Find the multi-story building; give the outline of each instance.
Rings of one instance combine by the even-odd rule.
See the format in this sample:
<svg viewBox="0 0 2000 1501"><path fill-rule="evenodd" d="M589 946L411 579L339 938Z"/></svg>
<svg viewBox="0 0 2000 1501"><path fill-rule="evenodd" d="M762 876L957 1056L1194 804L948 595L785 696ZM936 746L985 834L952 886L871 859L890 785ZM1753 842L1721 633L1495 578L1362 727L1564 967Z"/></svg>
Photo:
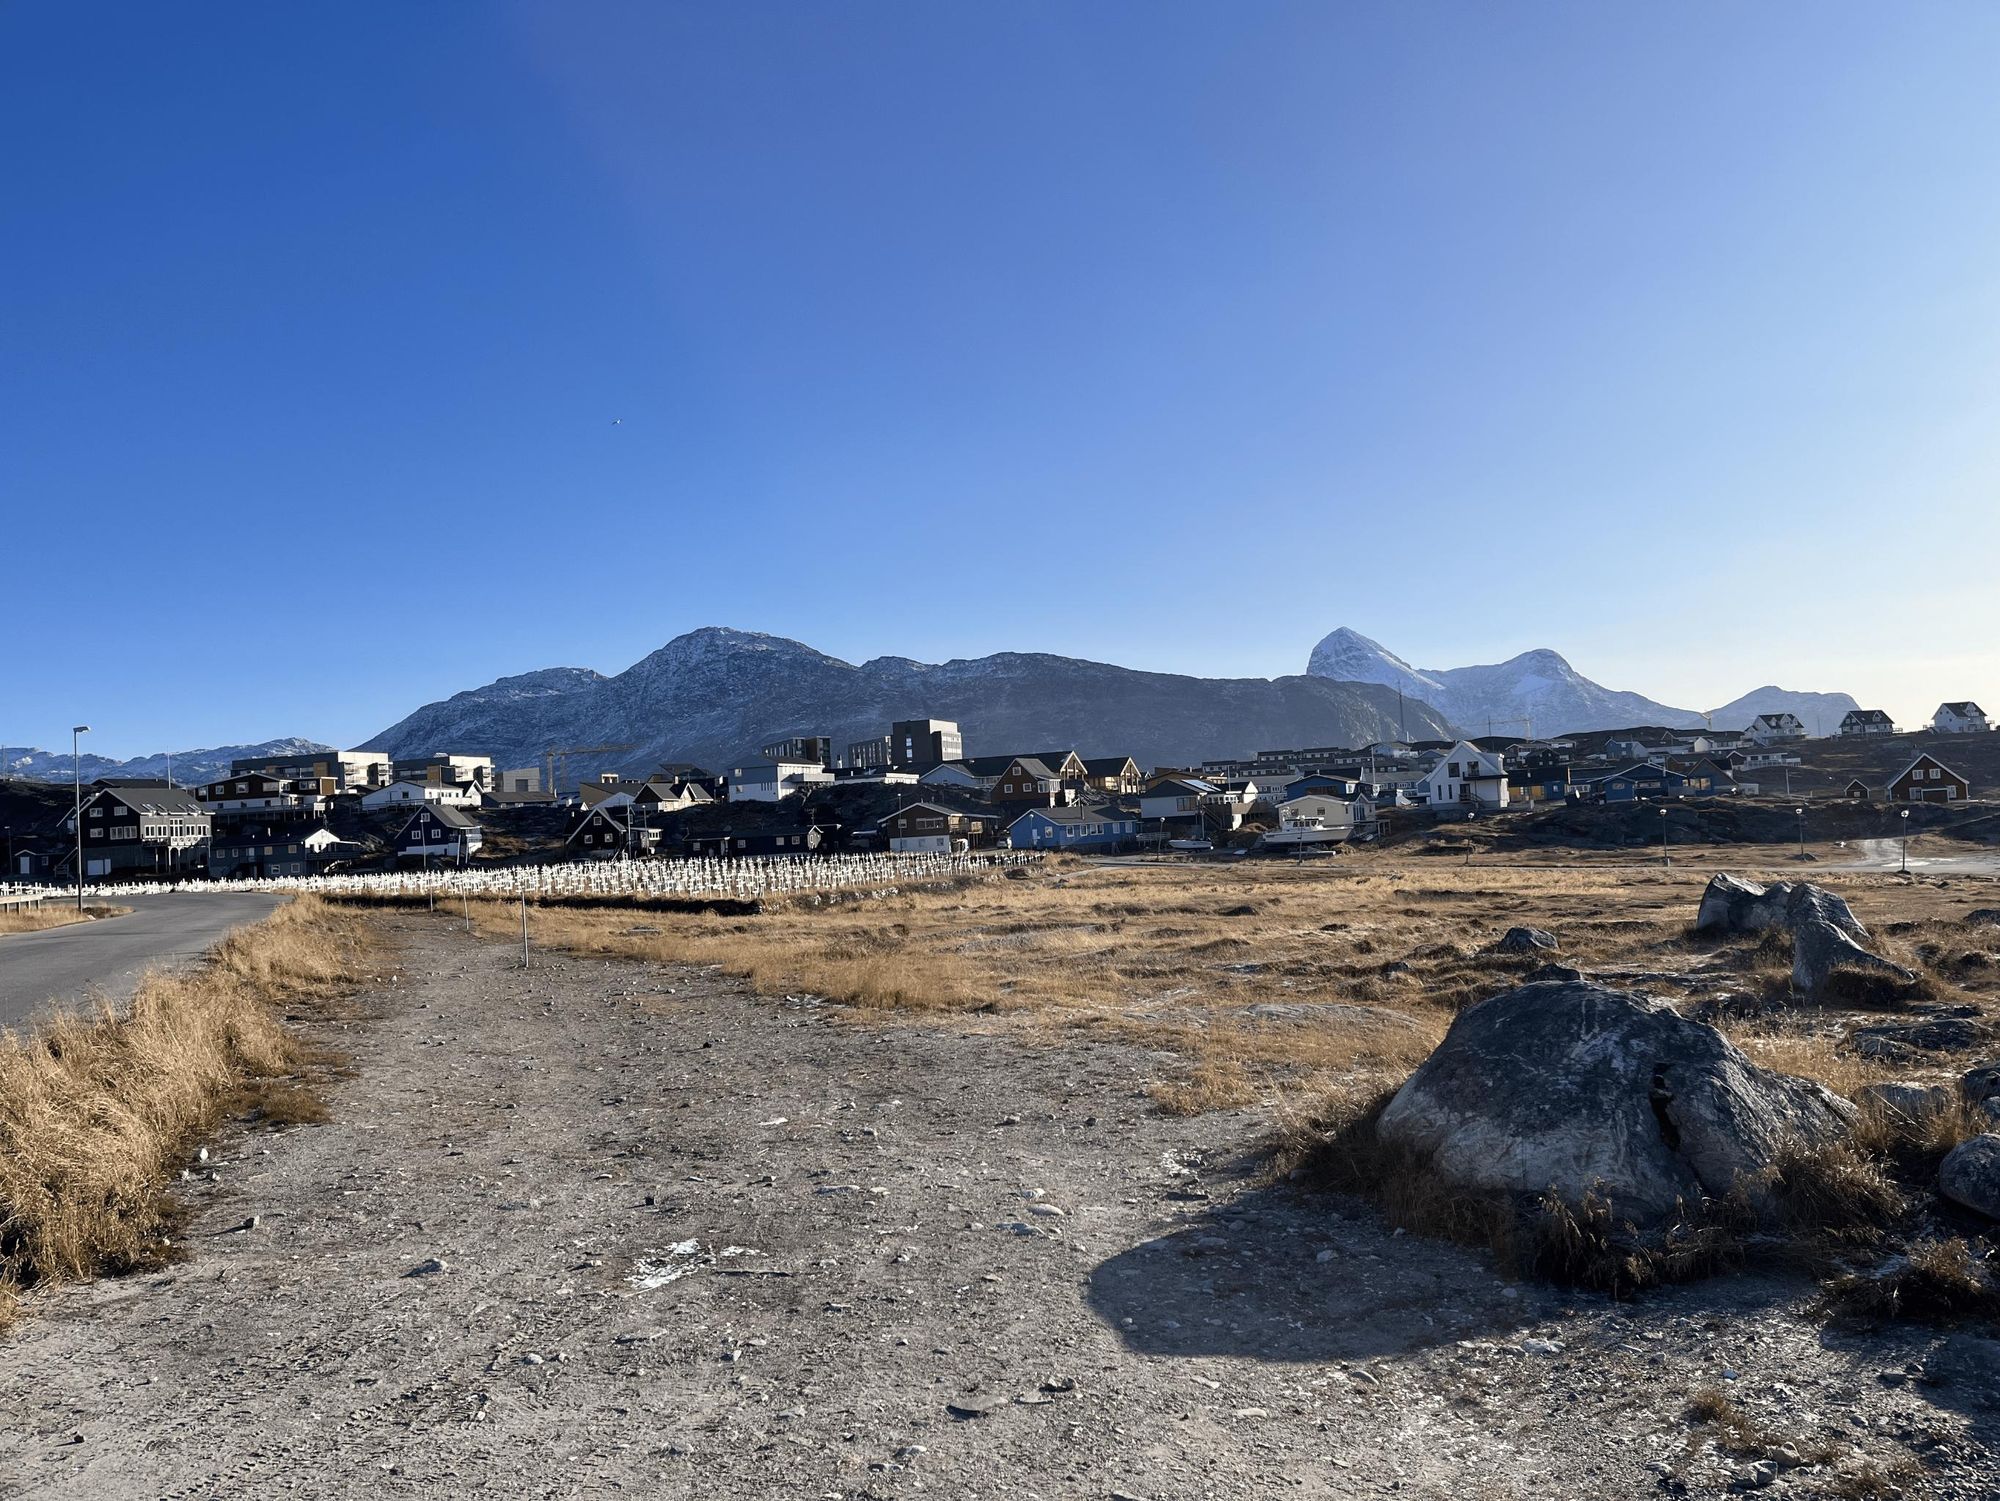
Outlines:
<svg viewBox="0 0 2000 1501"><path fill-rule="evenodd" d="M81 806L83 875L86 880L147 876L171 878L202 862L213 820L192 792L158 781L103 780L93 783ZM78 814L74 809L62 818L72 849L57 856L58 870L74 870Z"/></svg>

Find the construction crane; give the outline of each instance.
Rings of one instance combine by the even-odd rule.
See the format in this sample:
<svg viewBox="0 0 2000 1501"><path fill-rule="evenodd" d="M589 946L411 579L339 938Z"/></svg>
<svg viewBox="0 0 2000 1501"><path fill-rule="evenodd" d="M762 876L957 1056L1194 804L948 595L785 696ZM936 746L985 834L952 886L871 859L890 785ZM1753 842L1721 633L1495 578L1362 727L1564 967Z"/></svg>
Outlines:
<svg viewBox="0 0 2000 1501"><path fill-rule="evenodd" d="M561 796L560 785L569 757L576 756L625 753L636 749L633 744L612 744L578 747L560 748L550 747L544 751L544 760L550 793L557 797Z"/></svg>

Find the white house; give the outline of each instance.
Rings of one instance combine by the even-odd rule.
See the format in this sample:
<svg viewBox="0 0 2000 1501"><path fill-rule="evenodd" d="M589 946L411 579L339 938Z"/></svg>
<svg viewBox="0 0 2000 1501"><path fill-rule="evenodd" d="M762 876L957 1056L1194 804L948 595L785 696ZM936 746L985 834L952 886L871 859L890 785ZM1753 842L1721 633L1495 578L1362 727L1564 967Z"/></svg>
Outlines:
<svg viewBox="0 0 2000 1501"><path fill-rule="evenodd" d="M1960 701L1941 704L1933 717L1932 728L1936 733L1987 733L1991 727L1983 710L1973 701Z"/></svg>
<svg viewBox="0 0 2000 1501"><path fill-rule="evenodd" d="M733 803L750 801L777 802L790 795L814 786L827 785L835 781L834 773L816 761L773 760L748 764L734 769L728 779L728 800Z"/></svg>
<svg viewBox="0 0 2000 1501"><path fill-rule="evenodd" d="M1469 810L1507 807L1509 803L1508 783L1503 755L1482 751L1467 741L1461 740L1443 755L1417 785L1432 808L1460 807Z"/></svg>
<svg viewBox="0 0 2000 1501"><path fill-rule="evenodd" d="M1760 714L1744 732L1744 739L1762 746L1782 741L1806 738L1807 732L1801 720L1790 712Z"/></svg>
<svg viewBox="0 0 2000 1501"><path fill-rule="evenodd" d="M1263 841L1266 846L1275 847L1336 843L1366 836L1374 830L1374 806L1365 798L1345 798L1321 794L1307 794L1278 805L1280 828L1266 833Z"/></svg>
<svg viewBox="0 0 2000 1501"><path fill-rule="evenodd" d="M362 808L369 810L393 807L412 807L426 805L460 808L477 808L480 800L480 789L474 784L398 780L363 794Z"/></svg>

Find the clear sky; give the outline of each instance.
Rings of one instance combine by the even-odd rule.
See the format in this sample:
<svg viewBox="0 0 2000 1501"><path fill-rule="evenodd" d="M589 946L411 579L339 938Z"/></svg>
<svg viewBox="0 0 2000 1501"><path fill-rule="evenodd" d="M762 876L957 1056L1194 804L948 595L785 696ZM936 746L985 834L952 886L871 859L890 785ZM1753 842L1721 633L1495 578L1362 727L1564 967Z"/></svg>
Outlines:
<svg viewBox="0 0 2000 1501"><path fill-rule="evenodd" d="M79 720L115 755L297 734L353 744L431 698L540 665L621 668L684 629L711 623L780 632L852 660L1035 649L1211 675L1297 672L1324 631L1348 623L1423 666L1456 666L1549 644L1598 681L1702 709L1762 683L1848 691L1914 721L1945 697L2000 697L2000 86L2000 6L1844 5L993 3L73 4L19 2L0 8L0 542L8 588L0 650L0 742L58 745Z"/></svg>

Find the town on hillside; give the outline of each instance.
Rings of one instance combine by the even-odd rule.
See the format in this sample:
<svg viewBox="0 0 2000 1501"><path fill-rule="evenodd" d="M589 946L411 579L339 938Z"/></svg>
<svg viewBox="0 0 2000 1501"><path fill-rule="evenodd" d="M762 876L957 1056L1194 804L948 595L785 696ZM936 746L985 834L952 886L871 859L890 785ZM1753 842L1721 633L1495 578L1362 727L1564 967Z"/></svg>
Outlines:
<svg viewBox="0 0 2000 1501"><path fill-rule="evenodd" d="M1416 839L1469 820L1527 842L1589 846L1792 838L1865 836L1929 826L2000 778L2000 741L1976 702L1942 703L1926 727L1904 732L1882 710L1854 709L1830 736L1812 738L1794 714L1762 714L1740 729L1635 727L1537 740L1504 736L1263 750L1194 765L1141 767L1130 755L971 747L953 720L896 720L880 736L838 747L825 735L789 734L720 770L683 763L571 781L570 757L617 755L625 746L551 748L537 765L510 767L456 749L400 758L364 749L248 758L203 786L137 779L0 783L9 883L62 885L85 882L245 880L448 866L674 858L799 857L851 852L954 853L991 849L1226 858L1323 856L1353 844ZM1632 805L1657 805L1661 818L1633 821Z"/></svg>

